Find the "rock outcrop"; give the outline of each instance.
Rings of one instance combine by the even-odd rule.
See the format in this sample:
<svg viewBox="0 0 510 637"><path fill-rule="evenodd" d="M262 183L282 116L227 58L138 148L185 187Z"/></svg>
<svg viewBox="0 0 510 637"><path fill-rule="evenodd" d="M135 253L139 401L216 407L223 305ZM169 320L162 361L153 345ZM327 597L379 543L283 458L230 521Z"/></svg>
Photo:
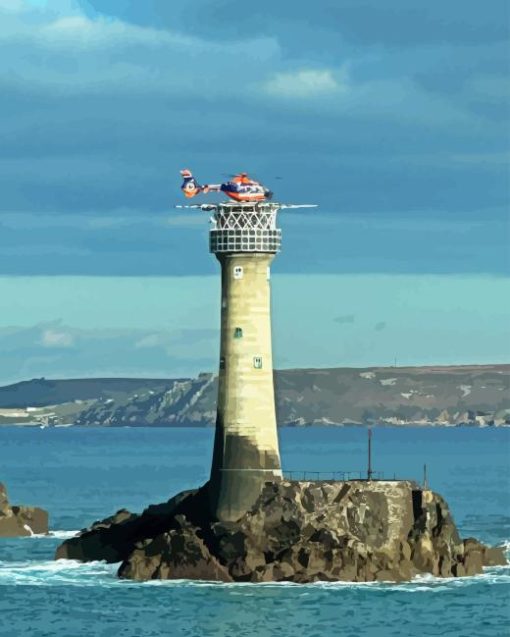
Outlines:
<svg viewBox="0 0 510 637"><path fill-rule="evenodd" d="M140 516L123 510L110 518L97 522L74 538L67 540L57 549L56 558L120 562L119 577L138 580L163 579L190 579L251 582L286 581L301 583L317 581L405 581L420 573L428 573L442 577L473 575L481 572L484 566L507 563L502 548L490 548L473 539L461 540L444 498L409 481L283 482L266 484L257 502L239 521L227 523L211 520L207 512L207 485L201 489L182 493L163 504L148 507Z"/></svg>
<svg viewBox="0 0 510 637"><path fill-rule="evenodd" d="M44 534L48 533L48 512L38 507L10 505L8 500L6 487L0 482L0 537L13 537L28 536L36 534Z"/></svg>

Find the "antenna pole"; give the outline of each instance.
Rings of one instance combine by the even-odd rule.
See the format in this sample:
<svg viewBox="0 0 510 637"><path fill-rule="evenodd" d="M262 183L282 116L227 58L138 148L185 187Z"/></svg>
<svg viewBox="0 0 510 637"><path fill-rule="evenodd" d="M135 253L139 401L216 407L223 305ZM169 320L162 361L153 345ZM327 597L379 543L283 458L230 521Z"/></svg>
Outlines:
<svg viewBox="0 0 510 637"><path fill-rule="evenodd" d="M427 466L428 465L424 464L423 469L423 489L426 490L428 489L427 467Z"/></svg>
<svg viewBox="0 0 510 637"><path fill-rule="evenodd" d="M367 480L372 480L373 473L372 466L372 431L370 427L368 429L368 461L367 476Z"/></svg>

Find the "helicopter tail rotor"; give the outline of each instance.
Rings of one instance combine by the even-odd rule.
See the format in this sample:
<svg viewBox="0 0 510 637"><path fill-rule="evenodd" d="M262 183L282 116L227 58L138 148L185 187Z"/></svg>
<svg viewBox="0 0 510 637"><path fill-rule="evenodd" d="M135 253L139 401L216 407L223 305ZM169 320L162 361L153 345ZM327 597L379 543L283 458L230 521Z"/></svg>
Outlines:
<svg viewBox="0 0 510 637"><path fill-rule="evenodd" d="M184 169L179 172L183 178L183 182L181 186L181 189L187 198L191 198L199 194L203 189L194 177L189 169Z"/></svg>

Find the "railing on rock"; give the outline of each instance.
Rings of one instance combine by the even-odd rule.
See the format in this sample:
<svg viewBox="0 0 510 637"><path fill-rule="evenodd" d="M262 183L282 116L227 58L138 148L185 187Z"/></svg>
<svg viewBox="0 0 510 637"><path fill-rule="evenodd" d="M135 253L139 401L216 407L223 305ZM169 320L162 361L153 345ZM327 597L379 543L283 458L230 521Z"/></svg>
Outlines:
<svg viewBox="0 0 510 637"><path fill-rule="evenodd" d="M295 471L283 471L283 477L288 480L317 481L336 481L359 480L367 480L367 471L357 471ZM384 480L384 473L381 471L373 471L370 480ZM391 479L396 480L395 476Z"/></svg>

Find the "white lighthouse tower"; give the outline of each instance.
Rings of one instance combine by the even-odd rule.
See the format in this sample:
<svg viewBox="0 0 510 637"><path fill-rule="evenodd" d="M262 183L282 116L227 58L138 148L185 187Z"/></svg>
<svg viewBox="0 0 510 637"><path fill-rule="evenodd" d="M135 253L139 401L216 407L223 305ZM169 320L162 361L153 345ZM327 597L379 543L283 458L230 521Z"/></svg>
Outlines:
<svg viewBox="0 0 510 637"><path fill-rule="evenodd" d="M267 202L255 203L227 202L202 208L212 211L210 237L210 251L215 254L221 265L221 334L217 415L213 458L209 486L211 512L220 520L235 520L240 518L256 500L265 481L278 481L282 477L278 443L273 380L270 298L270 265L281 244L281 231L276 224L280 204Z"/></svg>

